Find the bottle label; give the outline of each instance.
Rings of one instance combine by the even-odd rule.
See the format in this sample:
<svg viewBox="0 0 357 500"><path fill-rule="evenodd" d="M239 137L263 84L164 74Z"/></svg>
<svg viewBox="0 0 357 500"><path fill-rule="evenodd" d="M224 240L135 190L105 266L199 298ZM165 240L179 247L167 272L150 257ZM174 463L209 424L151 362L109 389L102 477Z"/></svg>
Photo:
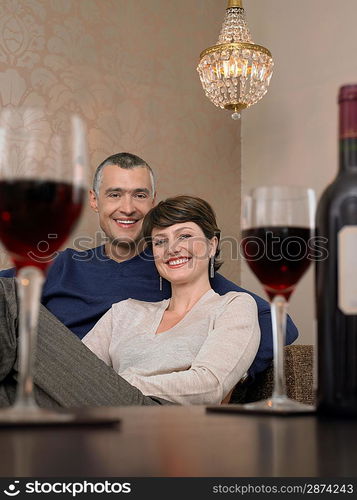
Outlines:
<svg viewBox="0 0 357 500"><path fill-rule="evenodd" d="M357 315L357 264L356 260L357 256L357 225L352 226L345 226L338 232L338 304L341 311L347 315Z"/></svg>

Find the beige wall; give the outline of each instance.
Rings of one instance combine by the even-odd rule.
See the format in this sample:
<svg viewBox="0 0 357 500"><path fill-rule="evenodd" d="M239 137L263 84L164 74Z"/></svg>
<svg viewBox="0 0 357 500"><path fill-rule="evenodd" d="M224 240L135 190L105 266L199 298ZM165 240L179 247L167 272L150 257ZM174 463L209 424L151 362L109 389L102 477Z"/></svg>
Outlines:
<svg viewBox="0 0 357 500"><path fill-rule="evenodd" d="M337 91L341 84L357 82L356 34L357 0L345 0L338 2L331 0L301 0L297 2L286 0L247 0L244 4L255 41L271 49L275 62L275 70L268 93L261 102L246 112L242 122L242 175L244 192L256 185L286 184L309 185L315 189L318 196L335 175L337 168ZM313 267L302 280L291 300L290 312L300 328L300 343L312 343L314 339L314 318ZM262 294L262 289L245 266L242 271L242 283L247 287Z"/></svg>
<svg viewBox="0 0 357 500"><path fill-rule="evenodd" d="M182 193L201 195L212 203L216 209L219 221L225 235L237 236L239 227L240 191L240 130L227 114L213 106L204 95L196 70L199 54L206 47L216 42L225 12L226 0L134 0L1 0L0 6L0 106L42 103L54 112L63 108L70 108L81 113L87 123L92 173L100 161L110 154L121 151L130 151L142 157L156 170L159 180L159 198ZM88 209L75 235L94 235L98 225L95 217ZM223 272L234 280L238 278L238 261L230 263L227 256ZM2 251L2 267L6 266L5 256Z"/></svg>

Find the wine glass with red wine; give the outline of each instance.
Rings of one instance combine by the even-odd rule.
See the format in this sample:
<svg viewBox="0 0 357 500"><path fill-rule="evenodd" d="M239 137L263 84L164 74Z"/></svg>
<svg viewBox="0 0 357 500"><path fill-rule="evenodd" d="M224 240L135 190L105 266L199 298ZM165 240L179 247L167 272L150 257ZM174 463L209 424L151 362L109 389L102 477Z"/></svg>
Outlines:
<svg viewBox="0 0 357 500"><path fill-rule="evenodd" d="M245 260L264 288L270 300L271 306L274 356L274 386L271 398L261 401L244 405L245 410L269 412L290 413L308 412L314 409L311 405L303 404L288 398L286 391L284 368L284 350L288 301L297 284L308 268L311 261L310 247L309 243L314 235L314 227L316 200L313 189L294 186L257 187L244 199L242 226L242 239L241 246Z"/></svg>
<svg viewBox="0 0 357 500"><path fill-rule="evenodd" d="M0 411L0 422L28 423L57 422L71 420L72 416L68 414L41 409L36 404L33 391L33 371L36 348L37 326L42 287L47 269L79 219L85 198L87 178L87 157L85 131L79 116L63 112L52 115L45 109L35 107L31 108L9 107L2 110L0 114L0 239L16 268L16 285L19 302L19 376L15 403L11 407Z"/></svg>

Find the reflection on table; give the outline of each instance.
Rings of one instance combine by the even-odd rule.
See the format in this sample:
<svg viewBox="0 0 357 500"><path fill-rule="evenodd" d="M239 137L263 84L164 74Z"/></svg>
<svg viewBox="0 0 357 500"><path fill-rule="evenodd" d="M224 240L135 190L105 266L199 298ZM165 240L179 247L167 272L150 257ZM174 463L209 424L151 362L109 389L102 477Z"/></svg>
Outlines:
<svg viewBox="0 0 357 500"><path fill-rule="evenodd" d="M2 453L0 477L28 476L57 477L106 476L201 477L296 477L300 476L311 477L355 477L357 472L357 422L352 420L321 420L316 415L283 417L251 415L235 415L207 413L204 407L130 407L103 409L99 411L116 414L122 419L119 426L96 426L0 429L0 446Z"/></svg>

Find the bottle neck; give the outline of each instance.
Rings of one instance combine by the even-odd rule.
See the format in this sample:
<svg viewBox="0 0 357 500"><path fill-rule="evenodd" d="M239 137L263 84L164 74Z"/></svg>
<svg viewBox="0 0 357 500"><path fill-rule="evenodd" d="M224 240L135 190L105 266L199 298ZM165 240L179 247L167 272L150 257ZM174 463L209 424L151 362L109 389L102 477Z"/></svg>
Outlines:
<svg viewBox="0 0 357 500"><path fill-rule="evenodd" d="M347 138L345 139L341 139L339 145L339 173L350 172L357 173L357 138Z"/></svg>
<svg viewBox="0 0 357 500"><path fill-rule="evenodd" d="M340 173L349 171L357 172L357 100L356 97L340 101L339 134L340 139L339 146L339 160L340 167L339 169Z"/></svg>

